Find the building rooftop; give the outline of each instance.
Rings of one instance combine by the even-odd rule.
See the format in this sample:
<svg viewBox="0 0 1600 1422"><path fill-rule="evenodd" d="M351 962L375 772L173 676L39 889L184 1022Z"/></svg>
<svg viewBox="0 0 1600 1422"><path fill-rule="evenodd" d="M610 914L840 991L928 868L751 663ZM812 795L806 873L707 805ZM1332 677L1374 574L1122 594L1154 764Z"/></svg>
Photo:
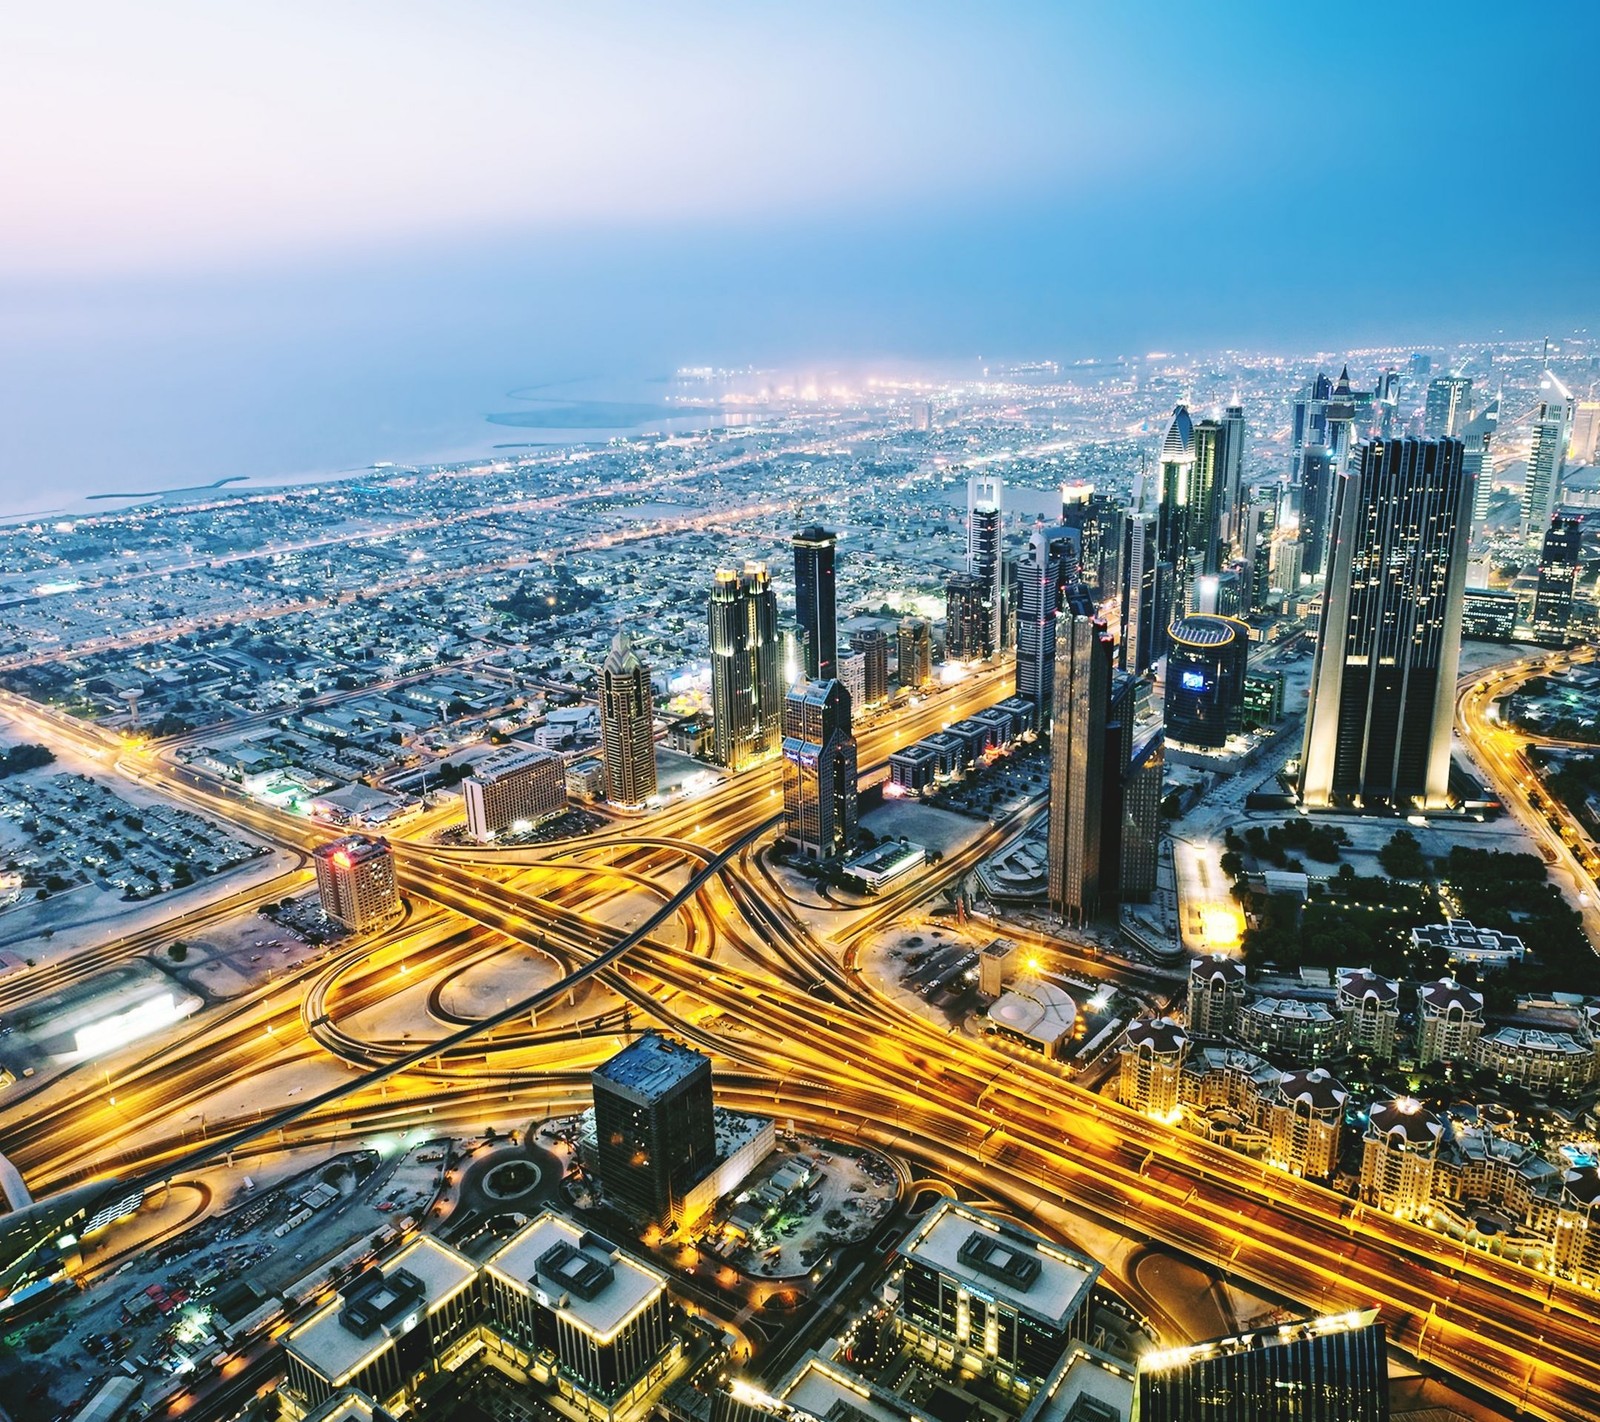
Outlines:
<svg viewBox="0 0 1600 1422"><path fill-rule="evenodd" d="M1136 1018L1128 1024L1124 1034L1127 1045L1137 1049L1146 1049L1159 1055L1173 1054L1181 1051L1188 1038L1182 1027L1169 1019Z"/></svg>
<svg viewBox="0 0 1600 1422"><path fill-rule="evenodd" d="M1418 987L1419 1002L1424 1009L1440 1013L1456 1006L1467 1013L1481 1012L1484 1004L1483 995L1464 987L1452 978L1443 978L1437 981L1424 984Z"/></svg>
<svg viewBox="0 0 1600 1422"><path fill-rule="evenodd" d="M1370 968L1342 968L1338 970L1339 986L1339 997L1341 1001L1360 1001L1370 997L1385 1005L1398 1002L1398 983L1373 972Z"/></svg>
<svg viewBox="0 0 1600 1422"><path fill-rule="evenodd" d="M1062 1330L1085 1304L1101 1269L1098 1264L1072 1251L950 1198L937 1204L900 1250L903 1255Z"/></svg>
<svg viewBox="0 0 1600 1422"><path fill-rule="evenodd" d="M547 749L513 747L484 758L474 766L471 778L481 783L492 784L500 779L526 770L535 765L553 761L564 768L564 759L556 752ZM558 714L551 711L550 716L554 717Z"/></svg>
<svg viewBox="0 0 1600 1422"><path fill-rule="evenodd" d="M1373 1104L1369 1112L1370 1133L1380 1135L1400 1136L1405 1142L1415 1145L1427 1145L1438 1141L1443 1133L1443 1125L1439 1118L1414 1098L1402 1097L1390 1101Z"/></svg>
<svg viewBox="0 0 1600 1422"><path fill-rule="evenodd" d="M1315 1111L1330 1111L1340 1109L1349 1098L1349 1094L1332 1074L1320 1067L1307 1071L1293 1071L1285 1073L1280 1080L1279 1087L1282 1098L1290 1103L1303 1104Z"/></svg>
<svg viewBox="0 0 1600 1422"><path fill-rule="evenodd" d="M1526 950L1520 937L1490 929L1480 929L1467 920L1449 919L1445 923L1412 927L1411 934L1414 945L1442 948L1453 958L1467 961L1506 958L1522 958Z"/></svg>
<svg viewBox="0 0 1600 1422"><path fill-rule="evenodd" d="M843 1419L865 1418L872 1422L922 1422L923 1416L902 1399L874 1386L844 1368L812 1351L777 1388L777 1399L817 1420L835 1417Z"/></svg>
<svg viewBox="0 0 1600 1422"><path fill-rule="evenodd" d="M617 1249L611 1242L584 1230L562 1216L546 1210L488 1259L484 1268L523 1290L544 1292L558 1312L601 1341L608 1340L666 1289L665 1276Z"/></svg>
<svg viewBox="0 0 1600 1422"><path fill-rule="evenodd" d="M289 1334L285 1346L337 1388L389 1346L391 1336L408 1330L408 1320L431 1311L475 1280L478 1271L471 1260L424 1234L416 1238L382 1270L369 1269L341 1293L339 1297Z"/></svg>
<svg viewBox="0 0 1600 1422"><path fill-rule="evenodd" d="M644 1034L593 1070L594 1077L645 1095L653 1095L665 1092L707 1068L710 1058L695 1049L653 1031Z"/></svg>
<svg viewBox="0 0 1600 1422"><path fill-rule="evenodd" d="M1076 1021L1076 1003L1066 991L1048 982L1029 980L1018 984L1004 993L987 1011L988 1020L1028 1037L1053 1045L1071 1034Z"/></svg>
<svg viewBox="0 0 1600 1422"><path fill-rule="evenodd" d="M1246 1004L1243 1010L1258 1015L1288 1021L1297 1021L1309 1023L1331 1023L1336 1019L1326 1004L1319 1002L1308 1002L1295 999L1260 997Z"/></svg>
<svg viewBox="0 0 1600 1422"><path fill-rule="evenodd" d="M1501 1027L1484 1032L1481 1041L1508 1049L1555 1056L1582 1057L1590 1055L1591 1050L1570 1034L1530 1028Z"/></svg>
<svg viewBox="0 0 1600 1422"><path fill-rule="evenodd" d="M1185 616L1171 625L1170 634L1173 641L1194 647L1218 647L1249 640L1249 630L1245 624L1234 619L1217 615L1196 613Z"/></svg>
<svg viewBox="0 0 1600 1422"><path fill-rule="evenodd" d="M1242 983L1246 975L1245 965L1241 959L1221 954L1211 954L1198 957L1191 963L1191 978L1211 982L1219 978L1226 984Z"/></svg>

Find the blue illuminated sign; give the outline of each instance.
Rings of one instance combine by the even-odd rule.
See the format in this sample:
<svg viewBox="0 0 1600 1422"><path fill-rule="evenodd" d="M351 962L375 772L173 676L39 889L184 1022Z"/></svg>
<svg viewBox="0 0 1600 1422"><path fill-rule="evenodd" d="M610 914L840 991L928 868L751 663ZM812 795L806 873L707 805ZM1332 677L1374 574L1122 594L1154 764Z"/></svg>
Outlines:
<svg viewBox="0 0 1600 1422"><path fill-rule="evenodd" d="M1180 681L1184 689L1194 691L1200 691L1205 689L1206 684L1204 675L1199 671L1186 670L1181 673Z"/></svg>

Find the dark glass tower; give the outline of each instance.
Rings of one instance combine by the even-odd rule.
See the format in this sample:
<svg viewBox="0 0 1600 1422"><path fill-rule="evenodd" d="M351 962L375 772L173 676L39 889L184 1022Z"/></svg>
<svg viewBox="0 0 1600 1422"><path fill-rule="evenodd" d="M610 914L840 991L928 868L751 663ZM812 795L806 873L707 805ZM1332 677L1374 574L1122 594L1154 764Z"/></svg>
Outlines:
<svg viewBox="0 0 1600 1422"><path fill-rule="evenodd" d="M1067 923L1081 924L1100 916L1103 895L1107 904L1116 903L1116 887L1102 885L1101 867L1106 728L1110 709L1112 645L1102 621L1081 615L1062 625L1054 686L1048 844L1048 888L1050 905Z"/></svg>
<svg viewBox="0 0 1600 1422"><path fill-rule="evenodd" d="M1146 1356L1139 1365L1137 1414L1141 1422L1386 1422L1390 1415L1384 1331L1373 1310L1251 1333Z"/></svg>
<svg viewBox="0 0 1600 1422"><path fill-rule="evenodd" d="M664 1225L680 1217L685 1195L715 1164L715 1137L710 1057L655 1032L647 1032L594 1070L591 1078L595 1109L597 1173L606 1195L627 1212Z"/></svg>
<svg viewBox="0 0 1600 1422"><path fill-rule="evenodd" d="M1459 441L1375 440L1358 449L1350 473L1341 478L1332 523L1326 590L1314 666L1300 775L1301 802L1312 809L1346 804L1353 807L1440 808L1448 803L1451 725L1459 655L1471 495Z"/></svg>
<svg viewBox="0 0 1600 1422"><path fill-rule="evenodd" d="M1222 616L1193 614L1175 621L1170 630L1164 704L1164 717L1168 739L1179 744L1210 749L1222 749L1230 736L1242 732L1244 687L1248 664L1249 630L1244 623Z"/></svg>
<svg viewBox="0 0 1600 1422"><path fill-rule="evenodd" d="M795 566L796 619L806 635L803 648L805 675L811 679L831 679L837 675L837 635L835 585L836 534L816 524L795 532L792 541Z"/></svg>
<svg viewBox="0 0 1600 1422"><path fill-rule="evenodd" d="M1533 617L1533 629L1537 640L1545 645L1564 646L1568 644L1574 599L1581 566L1582 524L1580 520L1557 516L1551 523L1543 541L1539 567L1539 582Z"/></svg>
<svg viewBox="0 0 1600 1422"><path fill-rule="evenodd" d="M1050 533L1041 527L1031 535L1027 551L1017 566L1016 695L1033 706L1033 729L1043 734L1049 733L1055 668L1057 608L1060 595L1061 560L1053 554Z"/></svg>
<svg viewBox="0 0 1600 1422"><path fill-rule="evenodd" d="M991 612L992 584L981 574L959 573L948 577L946 584L946 618L945 657L951 661L979 661L993 656L996 650Z"/></svg>
<svg viewBox="0 0 1600 1422"><path fill-rule="evenodd" d="M764 563L747 563L742 572L721 569L716 573L709 604L708 629L712 685L714 760L737 771L775 751L782 731L781 654L775 595Z"/></svg>

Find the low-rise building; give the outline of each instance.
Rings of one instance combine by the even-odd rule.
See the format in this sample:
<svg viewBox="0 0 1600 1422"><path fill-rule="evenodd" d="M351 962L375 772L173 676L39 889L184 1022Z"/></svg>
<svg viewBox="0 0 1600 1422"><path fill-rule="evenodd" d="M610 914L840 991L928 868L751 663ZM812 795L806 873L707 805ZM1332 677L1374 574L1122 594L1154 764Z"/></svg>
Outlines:
<svg viewBox="0 0 1600 1422"><path fill-rule="evenodd" d="M1501 1027L1480 1034L1472 1049L1472 1061L1476 1066L1494 1073L1503 1081L1516 1083L1533 1090L1580 1091L1596 1080L1597 1057L1594 1046L1569 1033L1551 1032L1531 1028Z"/></svg>
<svg viewBox="0 0 1600 1422"><path fill-rule="evenodd" d="M1478 928L1467 920L1447 919L1445 923L1412 927L1411 937L1414 950L1430 949L1442 951L1451 966L1470 964L1485 968L1502 967L1521 960L1525 954L1525 946L1519 937L1495 930Z"/></svg>
<svg viewBox="0 0 1600 1422"><path fill-rule="evenodd" d="M1076 1021L1076 1003L1062 987L1034 978L1025 978L1001 995L987 1010L984 1032L1053 1060L1062 1059L1071 1040Z"/></svg>
<svg viewBox="0 0 1600 1422"><path fill-rule="evenodd" d="M507 829L538 826L567 812L568 807L565 759L550 750L512 748L486 758L476 766L472 775L463 780L461 787L469 835L480 841L489 841Z"/></svg>

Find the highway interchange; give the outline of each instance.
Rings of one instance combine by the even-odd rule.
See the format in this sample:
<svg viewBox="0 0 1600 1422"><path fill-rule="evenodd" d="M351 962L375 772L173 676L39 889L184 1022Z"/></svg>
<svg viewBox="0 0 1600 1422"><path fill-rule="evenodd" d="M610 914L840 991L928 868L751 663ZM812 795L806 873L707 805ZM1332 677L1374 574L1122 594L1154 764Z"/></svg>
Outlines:
<svg viewBox="0 0 1600 1422"><path fill-rule="evenodd" d="M822 939L771 884L754 849L772 831L779 804L779 767L769 763L640 820L588 838L509 853L394 842L409 917L395 929L253 989L107 1081L39 1091L6 1114L0 1144L38 1196L109 1176L156 1185L223 1157L234 1160L420 1126L477 1130L485 1119L538 1118L586 1105L588 1068L614 1041L619 1005L715 1054L719 1100L874 1144L1027 1216L1043 1202L1064 1201L1131 1234L1141 1234L1320 1312L1377 1305L1397 1346L1529 1414L1551 1419L1600 1418L1600 1373L1593 1294L1461 1246L1134 1113L1074 1085L1062 1071L954 1034L880 995L860 973L855 951L868 934L966 873L1042 810L991 828L914 883L893 888L836 939ZM351 1021L416 975L438 975L513 949L549 955L556 981L485 1019L450 1027L426 1045L371 1036ZM329 830L264 807L153 752L105 741L93 729L7 697L6 708L48 741L66 739L188 806L227 819L302 857ZM861 765L874 768L895 748L1010 693L1010 668L995 667L861 734ZM220 1091L271 1071L332 1063L348 1073L337 1085L289 1104L195 1127L196 1110ZM24 981L0 985L0 1009L148 951L155 938L147 932L60 958ZM255 891L264 901L305 883L303 867ZM188 932L210 909L177 918L166 933ZM1465 691L1462 728L1482 755ZM617 920L642 899L652 905L636 925ZM1484 766L1512 807L1498 759Z"/></svg>

